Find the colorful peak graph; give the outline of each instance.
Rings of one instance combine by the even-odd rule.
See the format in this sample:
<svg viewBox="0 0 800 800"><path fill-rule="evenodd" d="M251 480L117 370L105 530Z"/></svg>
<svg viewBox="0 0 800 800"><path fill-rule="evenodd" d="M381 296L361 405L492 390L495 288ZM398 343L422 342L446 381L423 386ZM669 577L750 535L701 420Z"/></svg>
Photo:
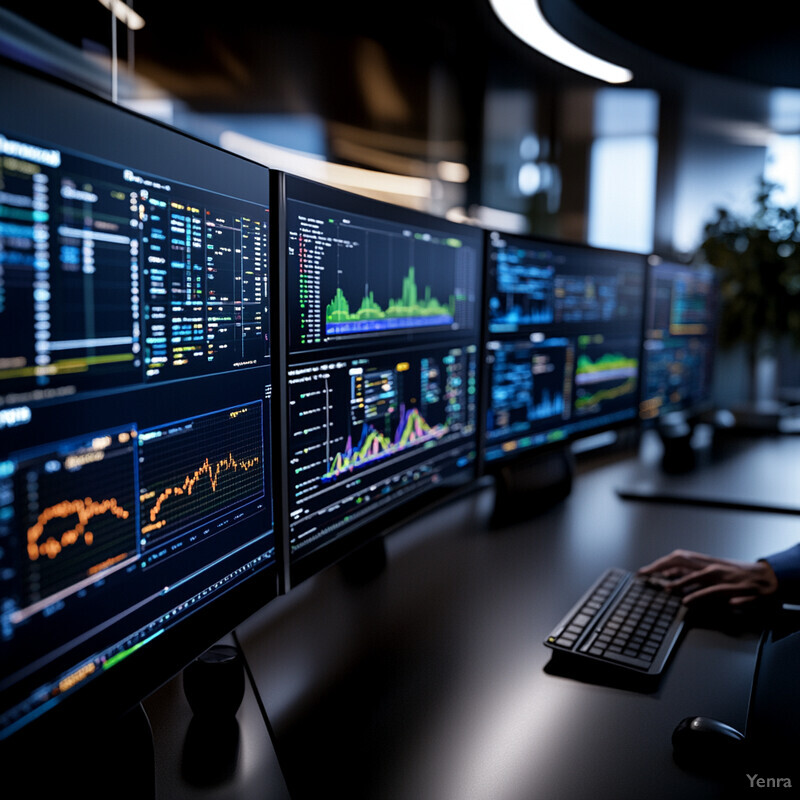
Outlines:
<svg viewBox="0 0 800 800"><path fill-rule="evenodd" d="M127 519L130 513L120 506L115 498L95 502L90 496L86 498L60 502L43 510L38 516L37 522L27 530L27 548L29 559L34 562L41 556L46 556L50 559L54 558L65 548L74 544L82 537L86 545L93 545L93 534L87 527L94 517L108 513L119 519ZM70 529L62 533L58 538L51 536L41 543L39 541L44 534L46 525L55 519L65 519L73 515L77 516L77 523Z"/></svg>
<svg viewBox="0 0 800 800"><path fill-rule="evenodd" d="M337 288L334 298L326 307L326 325L336 332L357 332L366 325L371 329L386 329L396 327L405 327L423 324L451 324L455 316L455 298L452 294L446 304L433 297L429 286L425 287L421 297L415 280L415 267L410 267L407 276L403 278L400 298L390 298L385 309L375 300L373 291L366 292L357 310L351 312L349 303L341 287Z"/></svg>
<svg viewBox="0 0 800 800"><path fill-rule="evenodd" d="M446 424L431 426L422 417L418 409L413 408L407 412L401 405L400 422L392 439L384 435L370 425L363 425L360 441L353 447L352 437L348 437L344 451L335 455L331 461L330 467L323 477L323 481L330 481L343 474L403 451L413 446L440 438L448 431Z"/></svg>
<svg viewBox="0 0 800 800"><path fill-rule="evenodd" d="M636 369L638 365L638 359L625 356L619 353L610 353L602 356L594 361L584 354L580 355L577 360L576 374L581 375L601 375L605 373Z"/></svg>
<svg viewBox="0 0 800 800"><path fill-rule="evenodd" d="M575 380L577 391L574 403L576 409L583 412L599 409L602 404L636 392L638 384L638 358L611 352L594 360L582 353L577 360Z"/></svg>
<svg viewBox="0 0 800 800"><path fill-rule="evenodd" d="M575 408L582 410L599 406L603 402L614 400L636 391L637 383L634 378L628 378L618 385L588 394L579 394L575 400Z"/></svg>

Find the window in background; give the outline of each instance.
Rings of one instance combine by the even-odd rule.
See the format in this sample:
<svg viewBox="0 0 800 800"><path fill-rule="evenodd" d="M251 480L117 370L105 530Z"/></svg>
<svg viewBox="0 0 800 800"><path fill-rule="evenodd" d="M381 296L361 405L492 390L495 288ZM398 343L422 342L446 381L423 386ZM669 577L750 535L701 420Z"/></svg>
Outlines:
<svg viewBox="0 0 800 800"><path fill-rule="evenodd" d="M589 206L587 238L590 245L644 253L650 252L653 246L658 144L658 122L659 100L655 92L623 89L610 89L598 92L595 99L594 119L595 137L592 145L589 178Z"/></svg>
<svg viewBox="0 0 800 800"><path fill-rule="evenodd" d="M775 135L768 144L765 163L764 175L765 179L776 184L781 188L773 194L773 199L785 207L793 207L800 204L800 135Z"/></svg>
<svg viewBox="0 0 800 800"><path fill-rule="evenodd" d="M788 207L800 205L800 127L800 90L789 88L781 88L771 91L769 101L769 126L774 133L767 146L764 174L765 179L773 182L782 187L782 191L774 195L775 200Z"/></svg>

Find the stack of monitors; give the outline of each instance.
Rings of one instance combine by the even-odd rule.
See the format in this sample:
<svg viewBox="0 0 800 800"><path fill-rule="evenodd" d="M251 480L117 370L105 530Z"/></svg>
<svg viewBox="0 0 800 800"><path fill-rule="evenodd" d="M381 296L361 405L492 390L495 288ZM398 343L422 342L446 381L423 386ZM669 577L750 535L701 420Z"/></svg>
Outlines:
<svg viewBox="0 0 800 800"><path fill-rule="evenodd" d="M123 713L230 630L244 614L278 594L278 574L273 523L273 472L271 455L270 202L268 169L54 82L3 67L0 71L0 640L0 739L35 728L40 719L92 719L92 712Z"/></svg>
<svg viewBox="0 0 800 800"><path fill-rule="evenodd" d="M387 514L394 518L471 482L477 477L483 230L344 192L286 175L282 210L287 294L287 445L289 572L294 584L387 526Z"/></svg>
<svg viewBox="0 0 800 800"><path fill-rule="evenodd" d="M645 305L645 256L483 230L271 170L48 79L0 65L0 741L42 724L115 716L134 706L269 599L373 541L438 501L474 487L485 472L583 436L700 403L709 393L713 337L713 281L708 273L662 263L653 267ZM644 396L639 395L644 307L647 331Z"/></svg>
<svg viewBox="0 0 800 800"><path fill-rule="evenodd" d="M511 463L544 448L637 420L639 398L639 372L646 262L644 256L492 231L487 238L486 271L487 289L486 398L484 456L487 469Z"/></svg>
<svg viewBox="0 0 800 800"><path fill-rule="evenodd" d="M717 325L718 291L715 272L711 266L693 266L654 258L648 269L648 283L645 311L642 395L640 414L643 421L656 421L668 415L694 416L713 408L713 383Z"/></svg>

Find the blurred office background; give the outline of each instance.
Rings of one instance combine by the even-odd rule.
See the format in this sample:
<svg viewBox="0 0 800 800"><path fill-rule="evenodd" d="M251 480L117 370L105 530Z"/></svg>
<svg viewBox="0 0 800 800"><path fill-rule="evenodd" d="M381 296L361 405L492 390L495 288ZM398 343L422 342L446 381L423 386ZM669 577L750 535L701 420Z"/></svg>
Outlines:
<svg viewBox="0 0 800 800"><path fill-rule="evenodd" d="M357 0L339 3L249 2L234 0L206 7L150 0L77 0L67 3L3 2L0 8L0 47L2 53L219 145L279 169L444 216L508 230L569 239L605 247L690 259L717 207L748 211L761 178L778 182L783 205L797 206L800 196L800 33L791 32L791 8L781 0L762 0L756 19L700 1L678 0L664 7L578 0L519 0L518 6L540 9L555 31L595 55L630 70L630 79L616 84L580 72L539 53L508 29L489 0L411 0L391 6ZM749 381L742 352L721 352L717 382L721 405L744 399ZM797 353L787 344L778 363L779 383L787 392L800 384Z"/></svg>

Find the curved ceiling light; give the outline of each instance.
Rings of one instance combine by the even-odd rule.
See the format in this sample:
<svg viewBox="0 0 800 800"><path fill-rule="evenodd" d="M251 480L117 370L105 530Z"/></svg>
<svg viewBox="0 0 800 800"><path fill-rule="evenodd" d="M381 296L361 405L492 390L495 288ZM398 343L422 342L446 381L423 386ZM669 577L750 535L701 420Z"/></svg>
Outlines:
<svg viewBox="0 0 800 800"><path fill-rule="evenodd" d="M609 83L624 83L630 81L633 76L630 70L599 58L583 50L562 37L547 21L541 11L538 0L489 0L494 12L505 26L521 40L544 55L566 66Z"/></svg>
<svg viewBox="0 0 800 800"><path fill-rule="evenodd" d="M116 18L130 29L134 31L139 30L145 25L144 19L134 11L132 7L121 0L99 0L101 4L113 13Z"/></svg>

